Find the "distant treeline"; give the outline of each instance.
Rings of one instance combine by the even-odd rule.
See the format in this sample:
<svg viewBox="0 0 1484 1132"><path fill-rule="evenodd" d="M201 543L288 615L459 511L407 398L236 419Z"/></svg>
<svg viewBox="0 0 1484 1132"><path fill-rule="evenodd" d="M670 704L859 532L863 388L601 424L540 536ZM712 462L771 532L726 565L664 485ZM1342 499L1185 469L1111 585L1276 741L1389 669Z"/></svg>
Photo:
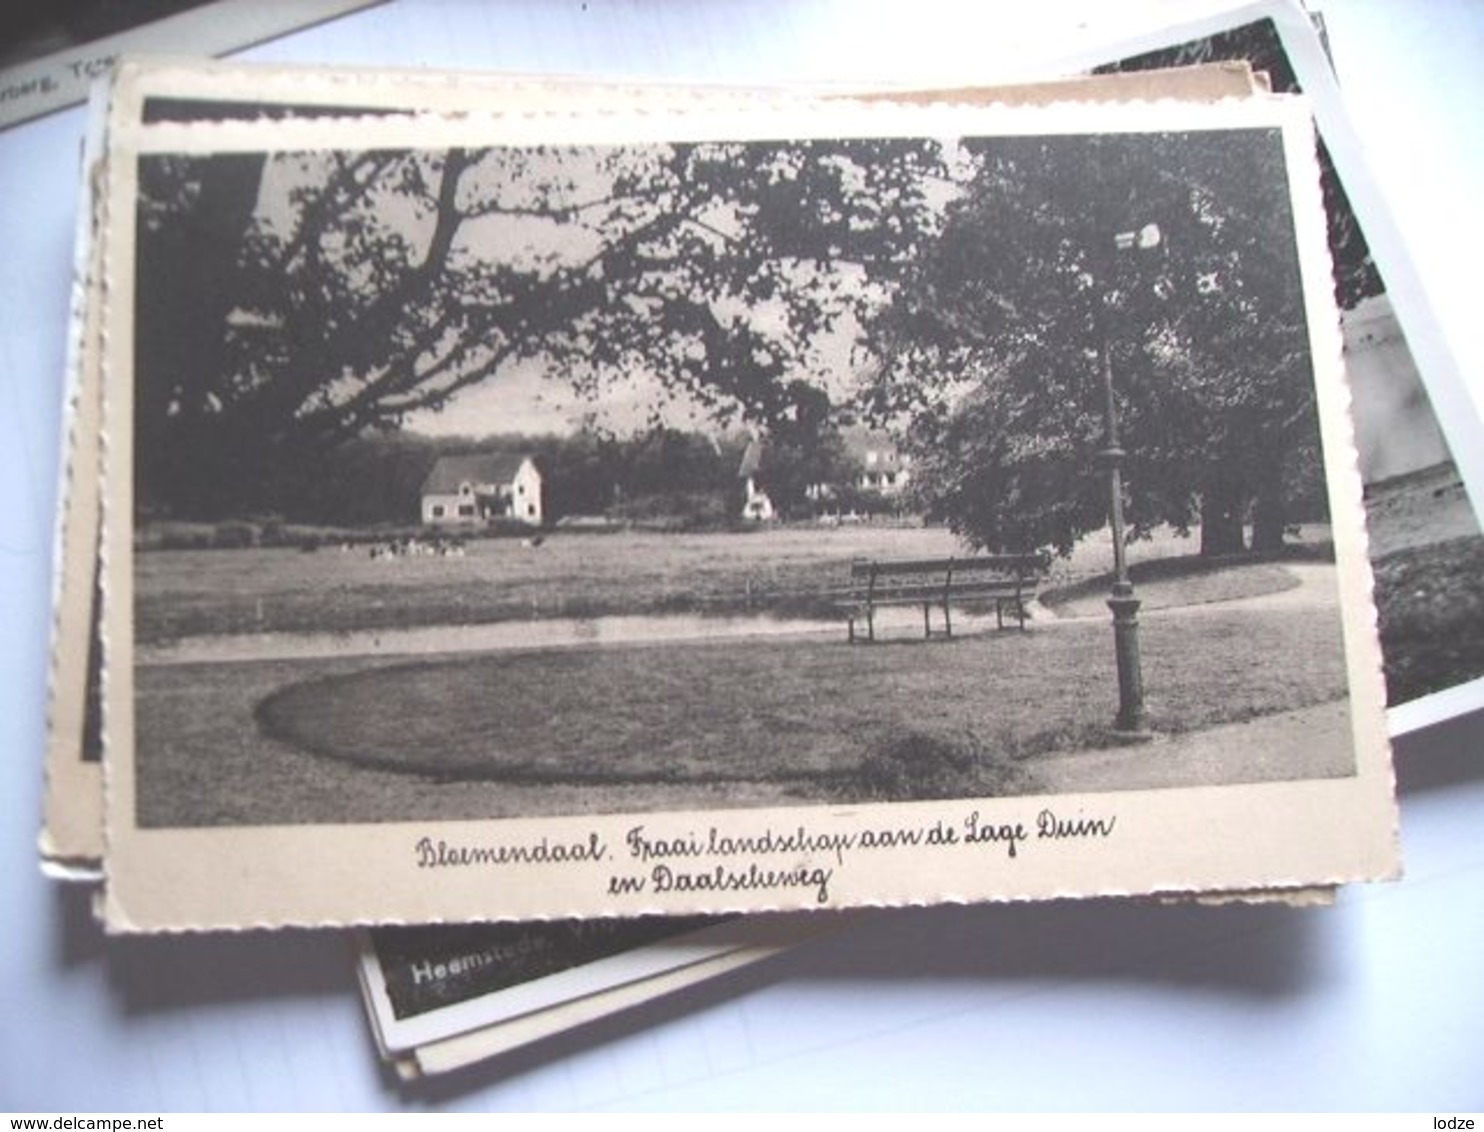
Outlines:
<svg viewBox="0 0 1484 1132"><path fill-rule="evenodd" d="M738 470L749 439L744 433L716 438L697 433L658 429L624 438L585 432L569 436L521 435L431 437L402 431L354 439L319 455L312 473L296 477L291 493L269 487L258 493L242 487L218 505L177 512L147 508L140 520L173 519L216 522L253 517L340 528L406 526L419 521L422 487L438 458L450 455L486 454L533 458L543 476L543 509L549 523L574 514L624 520L672 519L681 526L724 525L740 513L742 490Z"/></svg>
<svg viewBox="0 0 1484 1132"><path fill-rule="evenodd" d="M214 523L242 520L341 529L412 526L420 522L422 486L440 456L480 454L533 458L543 478L543 512L548 525L574 515L677 528L719 528L740 523L744 491L739 471L750 440L742 431L718 436L659 427L624 437L586 431L567 436L510 434L480 437L431 437L405 431L363 436L318 454L311 472L293 477L293 485L236 483L232 494L204 496L210 501L193 508L142 507L140 523L174 520ZM866 513L897 510L901 503L850 486L857 470L833 428L814 436L768 444L766 466L752 473L783 518L810 518L820 509ZM819 500L818 484L832 485L824 501Z"/></svg>
<svg viewBox="0 0 1484 1132"><path fill-rule="evenodd" d="M303 481L303 494L297 501L285 500L280 510L290 521L352 527L415 522L420 513L421 488L437 459L449 455L483 454L533 458L543 477L543 509L549 523L574 514L626 518L673 512L724 523L734 498L741 504L737 472L748 440L743 436L714 439L699 434L663 429L628 437L584 433L568 436L429 437L411 433L392 433L355 439L325 455L320 473Z"/></svg>

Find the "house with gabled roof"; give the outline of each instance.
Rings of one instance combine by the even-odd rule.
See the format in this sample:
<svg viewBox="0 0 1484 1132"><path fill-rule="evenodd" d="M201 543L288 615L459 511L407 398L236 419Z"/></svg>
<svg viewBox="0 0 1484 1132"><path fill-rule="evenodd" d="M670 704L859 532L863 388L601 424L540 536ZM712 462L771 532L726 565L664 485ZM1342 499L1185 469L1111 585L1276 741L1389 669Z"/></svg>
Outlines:
<svg viewBox="0 0 1484 1132"><path fill-rule="evenodd" d="M905 497L911 474L911 458L888 433L854 425L839 428L838 435L843 458L833 481L810 483L803 492L819 511L833 511L843 507L869 506L868 500L873 498L888 507L898 507ZM766 439L754 436L747 446L737 472L743 487L742 518L753 521L767 521L777 517L776 501L768 494L767 485L775 450Z"/></svg>
<svg viewBox="0 0 1484 1132"><path fill-rule="evenodd" d="M770 521L776 517L773 501L758 479L765 462L765 445L761 438L754 436L748 443L739 466L738 475L743 484L743 501L742 518L752 521Z"/></svg>
<svg viewBox="0 0 1484 1132"><path fill-rule="evenodd" d="M530 456L506 454L445 455L437 459L423 484L421 494L421 520L428 526L473 526L505 518L539 527L544 521L541 473Z"/></svg>
<svg viewBox="0 0 1484 1132"><path fill-rule="evenodd" d="M854 486L861 490L876 492L889 497L904 493L910 477L910 458L888 434L859 426L849 426L840 430L840 436L847 455L855 468Z"/></svg>

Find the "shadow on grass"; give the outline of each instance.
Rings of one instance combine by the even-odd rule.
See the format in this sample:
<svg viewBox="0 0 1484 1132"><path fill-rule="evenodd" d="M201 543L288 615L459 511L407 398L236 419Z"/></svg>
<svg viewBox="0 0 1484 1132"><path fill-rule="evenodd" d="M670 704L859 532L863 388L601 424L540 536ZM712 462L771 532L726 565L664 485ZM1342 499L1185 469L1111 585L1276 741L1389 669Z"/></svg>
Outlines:
<svg viewBox="0 0 1484 1132"><path fill-rule="evenodd" d="M617 748L611 763L592 750L557 750L550 758L491 757L487 744L476 743L465 758L439 759L428 746L420 753L394 737L388 742L364 744L350 740L317 710L349 694L351 710L358 712L362 692L355 677L333 676L284 687L260 700L253 716L265 737L317 755L364 768L417 776L445 783L485 781L527 785L625 786L722 785L755 783L763 774L800 799L830 802L906 801L1035 794L1039 782L1020 760L1068 741L1065 732L1041 732L1029 738L1003 733L988 743L971 727L949 732L893 723L883 725L882 733L864 738L856 752L829 760L827 765L788 766L779 761L756 759L682 761L659 758L626 762ZM377 669L375 682L428 675L426 663ZM1083 738L1095 745L1101 732L1089 728ZM801 745L815 738L795 728ZM599 723L587 729L608 733Z"/></svg>
<svg viewBox="0 0 1484 1132"><path fill-rule="evenodd" d="M335 765L395 773L415 792L424 784L578 789L585 813L632 807L639 792L658 791L677 805L692 795L712 805L759 795L829 803L1023 795L1040 790L1037 756L1105 746L1118 684L1104 625L1073 622L1048 629L860 646L814 636L448 656L363 668L299 666L300 678L272 685L245 704L257 724L251 729L283 751L308 752L329 780ZM1151 726L1171 735L1325 702L1344 693L1343 654L1334 615L1321 610L1246 611L1164 620L1145 640Z"/></svg>
<svg viewBox="0 0 1484 1132"><path fill-rule="evenodd" d="M1196 554L1154 559L1130 565L1130 580L1138 587L1146 609L1179 607L1262 596L1298 587L1299 579L1281 567L1284 562L1334 562L1333 542L1326 540L1287 545L1280 551L1204 558ZM1041 592L1039 601L1049 608L1058 609L1106 598L1114 579L1111 571L1060 586L1051 586Z"/></svg>

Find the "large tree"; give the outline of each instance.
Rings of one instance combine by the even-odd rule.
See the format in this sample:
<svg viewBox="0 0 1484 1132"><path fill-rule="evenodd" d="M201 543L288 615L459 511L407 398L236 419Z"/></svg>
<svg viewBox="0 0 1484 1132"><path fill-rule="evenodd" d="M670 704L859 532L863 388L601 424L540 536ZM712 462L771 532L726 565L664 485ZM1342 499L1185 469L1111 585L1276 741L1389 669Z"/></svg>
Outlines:
<svg viewBox="0 0 1484 1132"><path fill-rule="evenodd" d="M1266 129L1200 132L1007 138L963 143L979 165L966 192L950 206L943 231L876 330L882 362L873 393L875 412L906 421L921 462L913 477L930 511L978 545L999 549L1068 551L1079 538L1107 521L1107 483L1097 456L1106 445L1104 366L1111 371L1124 448L1128 514L1135 535L1164 522L1183 529L1201 522L1203 554L1241 550L1244 518L1254 519L1256 546L1280 544L1293 477L1310 467L1317 439L1304 312L1280 136Z"/></svg>
<svg viewBox="0 0 1484 1132"><path fill-rule="evenodd" d="M814 409L823 372L839 363L822 355L834 330L868 316L887 281L920 251L942 206L933 178L944 160L937 141L866 141L554 147L147 157L141 160L136 373L137 498L142 506L200 515L290 507L321 452L370 431L397 427L410 413L440 409L465 388L534 361L554 379L585 393L639 372L667 391L768 430L794 425Z"/></svg>
<svg viewBox="0 0 1484 1132"><path fill-rule="evenodd" d="M1279 93L1301 93L1301 87L1282 40L1271 18L1263 19L1185 43L1162 48L1097 68L1098 72L1129 72L1242 60L1267 77L1270 88ZM1318 144L1321 184L1325 204L1337 302L1344 309L1353 309L1361 300L1384 291L1384 285L1330 155L1321 138Z"/></svg>

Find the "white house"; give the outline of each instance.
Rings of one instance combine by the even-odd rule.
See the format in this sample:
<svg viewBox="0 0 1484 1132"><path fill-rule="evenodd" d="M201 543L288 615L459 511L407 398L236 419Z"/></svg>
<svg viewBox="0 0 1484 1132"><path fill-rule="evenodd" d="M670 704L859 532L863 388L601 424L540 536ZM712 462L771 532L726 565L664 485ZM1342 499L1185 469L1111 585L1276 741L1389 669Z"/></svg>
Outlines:
<svg viewBox="0 0 1484 1132"><path fill-rule="evenodd" d="M904 492L910 477L910 457L899 450L897 444L886 434L857 426L841 429L841 438L848 456L856 467L855 486L861 490L874 491L886 496L893 496Z"/></svg>
<svg viewBox="0 0 1484 1132"><path fill-rule="evenodd" d="M529 456L475 454L439 457L427 477L421 490L421 516L423 524L435 526L465 526L481 524L496 519L514 519L537 527L543 523L542 476Z"/></svg>
<svg viewBox="0 0 1484 1132"><path fill-rule="evenodd" d="M749 443L744 453L738 474L743 483L744 499L742 511L742 518L753 521L769 521L777 517L770 495L759 485L758 476L764 464L765 445L760 438L754 437Z"/></svg>
<svg viewBox="0 0 1484 1132"><path fill-rule="evenodd" d="M841 428L839 435L849 469L839 481L808 484L804 494L818 505L836 506L850 488L892 500L905 493L910 477L911 458L887 434L857 426ZM754 521L767 521L776 518L776 507L765 487L771 450L766 440L754 436L745 450L738 472L744 491L742 518Z"/></svg>

